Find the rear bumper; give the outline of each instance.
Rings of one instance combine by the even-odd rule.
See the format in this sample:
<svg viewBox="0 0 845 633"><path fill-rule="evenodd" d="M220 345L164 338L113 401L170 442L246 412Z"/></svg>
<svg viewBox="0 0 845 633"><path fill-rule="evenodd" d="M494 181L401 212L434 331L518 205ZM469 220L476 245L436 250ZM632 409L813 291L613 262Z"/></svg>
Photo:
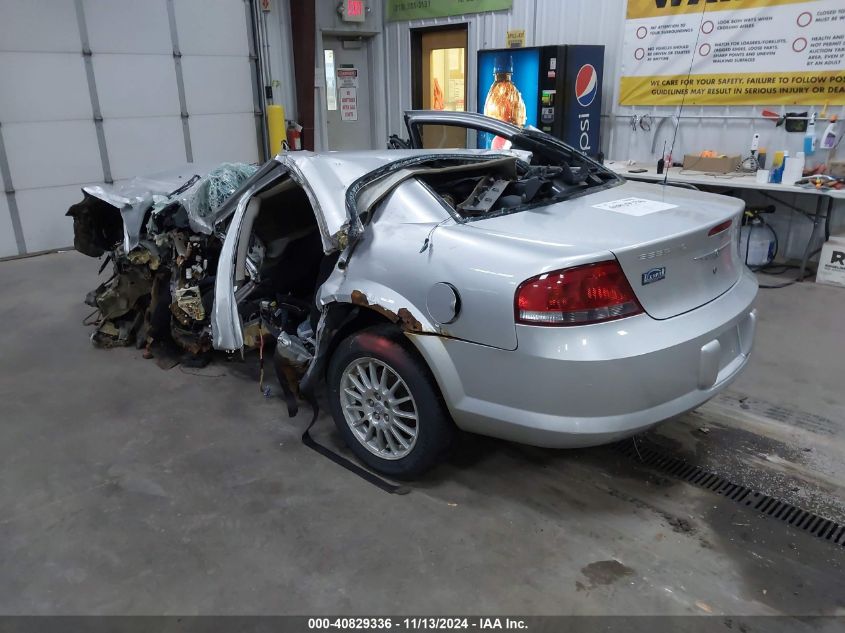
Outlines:
<svg viewBox="0 0 845 633"><path fill-rule="evenodd" d="M602 444L633 435L659 422L698 407L726 387L748 363L756 324L756 312L752 306L758 289L755 277L746 270L737 284L715 300L688 313L660 321L641 315L601 324L558 328L517 325L518 349L507 351L457 340L421 335L409 335L433 372L456 424L467 431L539 446L572 447Z"/></svg>

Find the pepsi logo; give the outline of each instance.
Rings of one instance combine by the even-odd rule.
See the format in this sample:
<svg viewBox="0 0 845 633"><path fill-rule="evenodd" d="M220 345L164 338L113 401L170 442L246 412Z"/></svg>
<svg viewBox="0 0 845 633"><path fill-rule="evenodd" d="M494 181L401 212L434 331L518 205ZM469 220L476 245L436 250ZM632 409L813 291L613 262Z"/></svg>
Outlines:
<svg viewBox="0 0 845 633"><path fill-rule="evenodd" d="M575 85L575 95L578 102L582 107L587 107L591 105L595 98L598 90L598 77L595 68L590 64L585 64L579 70L576 76Z"/></svg>

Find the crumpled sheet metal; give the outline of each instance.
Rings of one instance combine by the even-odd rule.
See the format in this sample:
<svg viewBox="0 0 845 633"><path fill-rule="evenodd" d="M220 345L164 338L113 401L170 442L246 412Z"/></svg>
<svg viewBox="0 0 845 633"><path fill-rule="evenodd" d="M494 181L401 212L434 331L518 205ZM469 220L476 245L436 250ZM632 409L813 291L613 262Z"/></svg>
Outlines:
<svg viewBox="0 0 845 633"><path fill-rule="evenodd" d="M148 210L155 205L154 213L171 203L170 195L190 182L193 177L199 180L185 191L179 193L176 198L187 211L191 228L198 233L211 234L216 220L214 212L246 179L256 171L257 166L240 163L225 163L217 166L211 165L188 164L180 168L145 177L139 177L109 185L90 185L82 188L84 193L106 202L120 211L124 226L124 252L128 253L139 245L143 221Z"/></svg>
<svg viewBox="0 0 845 633"><path fill-rule="evenodd" d="M431 160L454 158L466 159L468 155L495 158L512 157L529 162L532 153L521 150L461 150L437 149L433 150L384 150L380 152L330 152L319 154L308 151L284 152L276 156L276 160L287 167L295 180L304 187L316 214L323 238L323 247L326 254L347 248L349 237L356 237L362 230L360 216L365 216L368 208L357 203L353 205L356 217L350 217L349 200L349 191L359 179L381 169L390 172L389 164L403 160L421 164ZM381 190L375 201L390 188Z"/></svg>
<svg viewBox="0 0 845 633"><path fill-rule="evenodd" d="M206 173L206 171L199 169L197 165L190 164L178 169L146 177L140 177L107 185L90 185L82 188L83 193L97 198L118 209L123 219L124 227L124 252L128 253L138 245L144 216L154 202L154 196L165 197L186 183L197 173Z"/></svg>

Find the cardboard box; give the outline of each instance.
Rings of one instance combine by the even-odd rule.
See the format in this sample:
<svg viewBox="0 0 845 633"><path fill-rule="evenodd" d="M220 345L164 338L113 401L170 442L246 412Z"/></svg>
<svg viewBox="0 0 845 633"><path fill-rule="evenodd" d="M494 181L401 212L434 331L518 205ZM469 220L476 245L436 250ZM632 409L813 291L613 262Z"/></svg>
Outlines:
<svg viewBox="0 0 845 633"><path fill-rule="evenodd" d="M696 155L684 155L683 164L683 169L703 172L726 173L737 170L741 161L741 156L708 157L704 157Z"/></svg>
<svg viewBox="0 0 845 633"><path fill-rule="evenodd" d="M820 256L816 279L816 283L845 287L845 236L832 237L823 245Z"/></svg>

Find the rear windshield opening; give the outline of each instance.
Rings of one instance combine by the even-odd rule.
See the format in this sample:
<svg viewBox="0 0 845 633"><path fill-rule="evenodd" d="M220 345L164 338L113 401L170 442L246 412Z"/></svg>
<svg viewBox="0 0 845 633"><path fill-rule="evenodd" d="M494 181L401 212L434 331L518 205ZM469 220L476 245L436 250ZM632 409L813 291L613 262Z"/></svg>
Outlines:
<svg viewBox="0 0 845 633"><path fill-rule="evenodd" d="M565 163L555 164L537 164L536 154L530 164L516 158L504 161L498 160L479 163L476 169L418 175L419 179L428 185L452 212L467 220L504 214L562 201L597 186L606 184L609 180L604 174L593 169L588 165L573 167Z"/></svg>

